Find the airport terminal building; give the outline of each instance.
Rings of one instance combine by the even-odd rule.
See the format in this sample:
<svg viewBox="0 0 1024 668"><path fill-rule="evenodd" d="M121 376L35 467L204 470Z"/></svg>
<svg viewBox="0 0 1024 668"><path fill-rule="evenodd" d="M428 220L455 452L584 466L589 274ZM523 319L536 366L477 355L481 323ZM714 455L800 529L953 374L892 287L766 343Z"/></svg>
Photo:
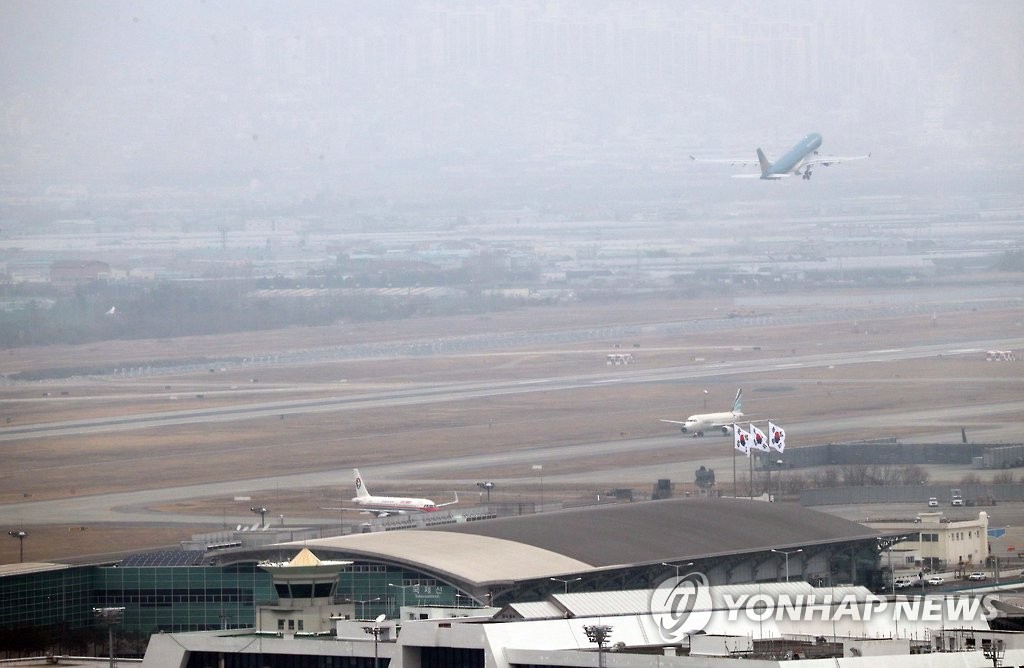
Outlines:
<svg viewBox="0 0 1024 668"><path fill-rule="evenodd" d="M693 571L704 573L712 584L803 581L819 586L858 584L877 589L882 585L878 542L885 534L845 520L794 505L720 498L716 499L677 499L604 505L532 515L452 524L420 530L391 531L139 555L114 563L84 566L15 564L0 570L0 629L33 626L79 627L93 625L92 608L123 608L122 629L144 633L253 628L258 625L256 607L278 603L282 596L261 563L290 561L304 547L321 560L341 562L331 595L339 616L354 619L399 618L401 607L495 607L543 600L553 592L609 592L652 587L668 576Z"/></svg>

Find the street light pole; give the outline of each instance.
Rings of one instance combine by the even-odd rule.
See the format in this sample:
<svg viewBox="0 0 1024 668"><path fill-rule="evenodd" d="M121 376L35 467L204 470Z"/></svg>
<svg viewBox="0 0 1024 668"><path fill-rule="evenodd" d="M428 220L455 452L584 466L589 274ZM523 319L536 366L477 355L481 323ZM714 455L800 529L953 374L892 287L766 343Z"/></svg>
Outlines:
<svg viewBox="0 0 1024 668"><path fill-rule="evenodd" d="M484 482L478 482L477 486L486 491L487 497L487 503L490 503L491 490L495 487L495 483L490 481L486 481Z"/></svg>
<svg viewBox="0 0 1024 668"><path fill-rule="evenodd" d="M93 612L97 619L107 624L108 630L109 668L115 668L115 659L113 629L113 625L119 622L125 609L124 607L107 607L103 608L93 608Z"/></svg>
<svg viewBox="0 0 1024 668"><path fill-rule="evenodd" d="M683 564L672 564L665 562L661 562L662 566L670 567L675 569L675 576L677 583L680 576L680 569L686 567L694 565L693 561Z"/></svg>
<svg viewBox="0 0 1024 668"><path fill-rule="evenodd" d="M386 615L382 614L376 617L373 626L364 626L363 629L365 633L373 635L374 641L374 668L378 668L379 664L378 646L379 640L382 630L379 625L386 619Z"/></svg>
<svg viewBox="0 0 1024 668"><path fill-rule="evenodd" d="M395 587L401 589L402 595L402 607L406 606L406 589L413 585L397 585L393 583L387 583L389 587Z"/></svg>
<svg viewBox="0 0 1024 668"><path fill-rule="evenodd" d="M544 497L543 474L543 464L536 464L532 466L532 470L537 471L539 476L540 482L540 504L541 512L543 512L544 504Z"/></svg>
<svg viewBox="0 0 1024 668"><path fill-rule="evenodd" d="M895 578L892 566L891 551L895 544L907 538L906 536L899 536L901 537L891 538L886 541L883 541L887 553L888 567L890 575L891 594L895 597Z"/></svg>
<svg viewBox="0 0 1024 668"><path fill-rule="evenodd" d="M27 535L26 531L20 530L15 531L10 531L8 532L10 536L19 540L19 563L23 563L23 545L24 539Z"/></svg>
<svg viewBox="0 0 1024 668"><path fill-rule="evenodd" d="M801 549L787 551L772 549L769 551L776 553L783 554L785 558L785 574L786 572L785 580L788 584L789 580L789 555L799 553L803 551L801 547Z"/></svg>
<svg viewBox="0 0 1024 668"><path fill-rule="evenodd" d="M265 515L269 512L267 508L262 506L260 507L251 507L250 511L256 514L259 514L261 518L260 523L260 528L265 528Z"/></svg>
<svg viewBox="0 0 1024 668"><path fill-rule="evenodd" d="M578 581L582 580L582 577L577 577L569 579L563 579L555 577L550 577L550 580L563 583L564 585L564 593L567 594L568 592L568 587L569 583Z"/></svg>
<svg viewBox="0 0 1024 668"><path fill-rule="evenodd" d="M363 620L365 613L365 604L372 602L376 602L381 600L380 597L374 597L376 598L365 600L352 600L353 604L354 603L360 604L361 606L359 613L359 618Z"/></svg>

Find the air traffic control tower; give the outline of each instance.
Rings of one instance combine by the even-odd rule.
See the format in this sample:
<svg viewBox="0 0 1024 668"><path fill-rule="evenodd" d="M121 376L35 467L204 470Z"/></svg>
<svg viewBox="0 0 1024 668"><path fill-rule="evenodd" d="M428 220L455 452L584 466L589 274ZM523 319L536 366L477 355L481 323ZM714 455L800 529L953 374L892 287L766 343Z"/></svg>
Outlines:
<svg viewBox="0 0 1024 668"><path fill-rule="evenodd" d="M332 604L339 572L353 562L347 561L321 561L308 548L302 548L290 562L259 562L260 568L270 573L279 600L276 604L260 606L257 613L258 631L291 635L317 635L330 633L333 628L332 618L345 617L351 606Z"/></svg>

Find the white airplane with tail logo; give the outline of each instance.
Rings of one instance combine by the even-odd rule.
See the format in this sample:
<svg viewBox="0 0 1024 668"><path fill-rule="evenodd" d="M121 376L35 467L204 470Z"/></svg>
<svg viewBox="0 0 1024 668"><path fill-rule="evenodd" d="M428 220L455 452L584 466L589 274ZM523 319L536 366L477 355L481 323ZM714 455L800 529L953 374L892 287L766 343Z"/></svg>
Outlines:
<svg viewBox="0 0 1024 668"><path fill-rule="evenodd" d="M380 496L371 495L365 485L358 469L353 469L356 495L352 500L358 507L353 509L375 514L379 517L424 512L436 512L442 507L458 504L458 496L455 492L455 500L447 503L437 504L432 500L423 498ZM350 508L343 508L340 510L354 510Z"/></svg>
<svg viewBox="0 0 1024 668"><path fill-rule="evenodd" d="M704 436L705 432L714 429L719 429L725 435L732 434L732 424L742 417L741 402L742 388L739 388L736 394L731 411L725 412L698 414L692 415L684 421L662 419L663 422L682 425L680 430L685 434L691 434L695 437Z"/></svg>

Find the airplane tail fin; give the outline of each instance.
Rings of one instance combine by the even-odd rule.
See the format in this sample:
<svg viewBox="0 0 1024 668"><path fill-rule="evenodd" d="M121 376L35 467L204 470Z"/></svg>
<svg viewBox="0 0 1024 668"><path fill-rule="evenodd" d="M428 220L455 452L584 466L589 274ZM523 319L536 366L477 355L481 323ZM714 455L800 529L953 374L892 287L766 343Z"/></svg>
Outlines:
<svg viewBox="0 0 1024 668"><path fill-rule="evenodd" d="M760 168L762 173L762 177L767 177L770 171L771 167L771 163L766 156L761 148L758 148L756 152Z"/></svg>
<svg viewBox="0 0 1024 668"><path fill-rule="evenodd" d="M366 489L358 469L353 469L354 475L354 480L356 492L356 498L367 498L371 496L367 489Z"/></svg>
<svg viewBox="0 0 1024 668"><path fill-rule="evenodd" d="M739 388L736 394L733 404L732 408L732 412L742 414L742 401L741 403L742 388Z"/></svg>

